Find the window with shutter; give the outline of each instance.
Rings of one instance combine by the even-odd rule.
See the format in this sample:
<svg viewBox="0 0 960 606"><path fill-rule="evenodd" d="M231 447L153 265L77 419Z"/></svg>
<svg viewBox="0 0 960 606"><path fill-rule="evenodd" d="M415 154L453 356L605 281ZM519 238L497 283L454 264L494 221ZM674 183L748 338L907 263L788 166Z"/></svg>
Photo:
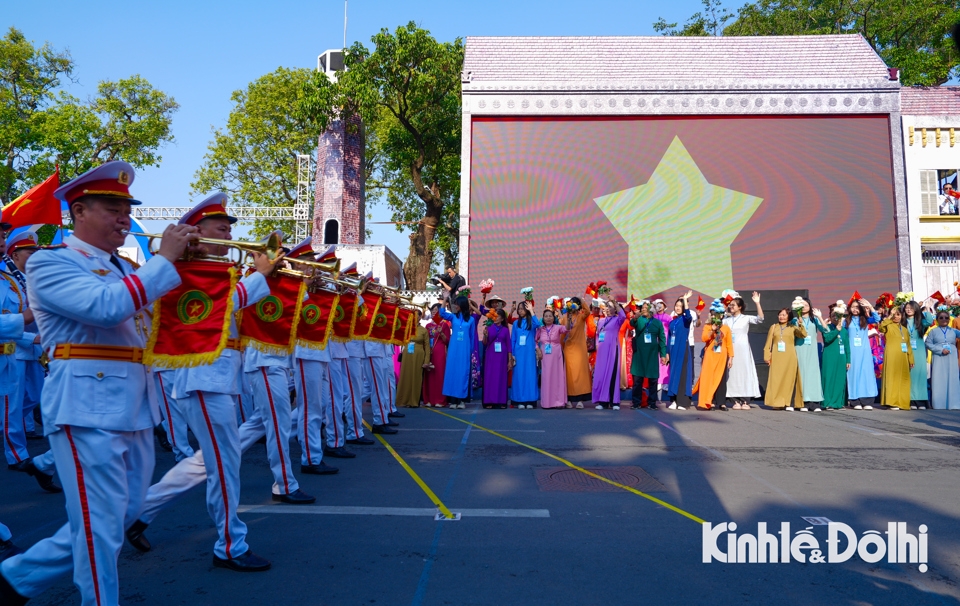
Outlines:
<svg viewBox="0 0 960 606"><path fill-rule="evenodd" d="M939 215L938 198L938 178L936 170L920 170L921 206L921 215Z"/></svg>

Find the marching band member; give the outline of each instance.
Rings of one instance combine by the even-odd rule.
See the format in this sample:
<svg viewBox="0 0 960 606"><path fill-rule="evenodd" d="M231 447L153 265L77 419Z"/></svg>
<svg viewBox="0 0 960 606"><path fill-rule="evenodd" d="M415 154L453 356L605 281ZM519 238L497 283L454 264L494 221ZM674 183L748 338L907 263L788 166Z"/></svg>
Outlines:
<svg viewBox="0 0 960 606"><path fill-rule="evenodd" d="M135 313L181 283L173 262L181 256L196 230L188 226L168 226L157 255L134 273L112 253L124 243L132 204L139 204L128 192L135 173L127 162L108 162L63 185L54 194L68 203L76 230L60 248L36 252L27 264L31 280L29 292L45 350L50 357L50 373L41 397L44 425L64 488L68 521L54 536L40 541L23 554L5 560L0 567L0 595L6 603L22 603L41 592L60 575L72 570L84 604L116 604L119 597L117 559L125 527L133 522L141 507L154 468L153 429L160 416L147 391L148 371L142 364L142 336L137 333Z"/></svg>
<svg viewBox="0 0 960 606"><path fill-rule="evenodd" d="M240 392L241 355L236 320L231 317L228 345L212 364L176 369L174 376L174 394L181 409L202 450L208 454L203 460L207 481L207 507L218 528L218 539L214 547L213 566L240 571L260 571L270 568L270 562L252 552L246 542L246 526L237 516L240 488L239 470L241 456L240 441L236 418L237 397ZM179 225L194 227L200 237L230 240L232 224L238 220L226 213L227 195L216 193L202 201L180 219ZM234 310L240 310L255 303L270 293L264 276L272 273L275 265L264 255L253 254L256 271L240 280L233 295ZM146 526L141 519L127 530L127 538L137 549L150 548L143 535ZM225 256L225 247L212 244L197 244L196 251L205 255Z"/></svg>
<svg viewBox="0 0 960 606"><path fill-rule="evenodd" d="M2 433L3 448L8 468L15 471L27 471L29 457L22 418L25 386L25 364L18 354L18 343L25 339L33 341L35 335L26 331L34 319L32 311L27 307L25 282L17 267L0 267L0 336L3 340L0 356L0 414L0 429ZM11 226L7 223L0 223L0 252L6 257L6 232Z"/></svg>
<svg viewBox="0 0 960 606"><path fill-rule="evenodd" d="M369 399L374 419L373 432L380 433L388 426L397 426L400 424L390 420L389 416L391 412L391 391L388 374L392 373L392 355L389 359L390 368L388 373L385 362L386 353L383 344L370 340L355 339L358 345L362 345L364 352L362 363L364 386L365 391L363 401ZM373 280L372 272L367 274L366 279ZM384 433L397 433L396 429Z"/></svg>
<svg viewBox="0 0 960 606"><path fill-rule="evenodd" d="M294 351L294 378L296 386L297 405L300 412L298 420L298 438L301 448L301 473L316 475L328 475L338 473L338 468L326 465L323 461L324 442L321 430L326 411L331 407L333 400L329 371L330 354L325 343L322 349L303 345L298 342ZM314 252L312 246L312 238L308 237L289 252L287 258L299 258L310 261L314 261ZM340 419L332 419L333 427L327 426L328 431L335 432L340 430ZM305 322L307 316L303 313L300 321ZM315 321L327 321L318 317Z"/></svg>
<svg viewBox="0 0 960 606"><path fill-rule="evenodd" d="M15 340L16 348L14 358L21 367L23 372L20 376L22 384L21 389L24 395L22 402L23 431L26 438L31 439L35 429L33 414L34 408L39 405L45 374L40 358L42 351L37 326L34 322L27 325L21 337ZM24 231L10 238L7 242L6 252L13 263L16 271L13 275L23 299L24 308L29 306L25 273L27 259L39 249L37 236L34 232ZM31 475L36 479L43 490L52 493L59 493L63 490L53 482L55 463L53 453L49 450L41 455L26 459L15 468ZM17 423L11 423L12 429ZM44 438L40 434L37 439Z"/></svg>

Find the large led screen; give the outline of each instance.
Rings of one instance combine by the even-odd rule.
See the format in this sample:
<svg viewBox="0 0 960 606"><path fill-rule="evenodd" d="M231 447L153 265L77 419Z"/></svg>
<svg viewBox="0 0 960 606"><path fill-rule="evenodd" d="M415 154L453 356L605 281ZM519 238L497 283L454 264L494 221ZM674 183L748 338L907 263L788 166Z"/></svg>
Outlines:
<svg viewBox="0 0 960 606"><path fill-rule="evenodd" d="M590 281L607 280L619 300L660 296L667 300L689 288L708 300L727 288L771 290L808 289L814 306L823 307L839 298L848 299L855 288L869 298L898 288L889 122L887 116L635 118L539 118L473 117L471 146L469 276L473 286L486 277L496 281L495 292L509 301L519 298L520 288L533 285L538 302L552 295L581 295Z"/></svg>

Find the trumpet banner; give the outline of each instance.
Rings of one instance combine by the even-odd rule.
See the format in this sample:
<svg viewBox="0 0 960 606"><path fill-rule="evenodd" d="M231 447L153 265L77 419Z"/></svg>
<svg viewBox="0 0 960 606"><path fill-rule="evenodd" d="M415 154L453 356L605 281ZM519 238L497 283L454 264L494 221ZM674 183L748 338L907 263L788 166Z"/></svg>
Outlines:
<svg viewBox="0 0 960 606"><path fill-rule="evenodd" d="M363 303L356 307L357 320L354 324L353 333L354 338L364 339L368 339L375 322L377 312L382 302L382 296L369 292L362 295Z"/></svg>
<svg viewBox="0 0 960 606"><path fill-rule="evenodd" d="M333 326L333 318L339 299L339 293L322 290L314 292L308 292L307 297L302 306L299 321L297 325L297 345L313 349L324 349L329 339Z"/></svg>
<svg viewBox="0 0 960 606"><path fill-rule="evenodd" d="M345 293L340 295L337 305L335 306L332 321L333 325L331 338L338 341L345 342L349 341L353 339L353 330L357 317L356 310L358 299L356 293Z"/></svg>
<svg viewBox="0 0 960 606"><path fill-rule="evenodd" d="M385 301L381 301L379 308L375 316L372 329L368 338L370 340L385 343L392 343L395 323L397 319L398 308L397 304Z"/></svg>
<svg viewBox="0 0 960 606"><path fill-rule="evenodd" d="M241 346L245 347L250 346L262 352L283 355L291 353L294 348L306 286L303 281L283 276L271 276L266 278L271 293L244 311L240 325Z"/></svg>
<svg viewBox="0 0 960 606"><path fill-rule="evenodd" d="M181 279L180 285L157 300L153 306L151 328L144 354L144 361L146 365L164 368L182 368L211 364L219 357L226 345L229 336L230 322L233 311L233 295L240 276L234 264L215 261L177 261L175 265Z"/></svg>
<svg viewBox="0 0 960 606"><path fill-rule="evenodd" d="M392 342L393 344L402 346L407 343L412 336L415 329L416 316L411 310L402 307L398 309L396 322L395 323Z"/></svg>

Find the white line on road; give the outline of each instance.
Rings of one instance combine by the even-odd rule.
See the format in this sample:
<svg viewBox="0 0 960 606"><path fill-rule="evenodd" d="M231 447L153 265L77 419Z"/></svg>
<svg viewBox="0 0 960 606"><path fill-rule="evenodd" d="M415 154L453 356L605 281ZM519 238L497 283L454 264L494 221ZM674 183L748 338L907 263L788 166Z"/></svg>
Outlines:
<svg viewBox="0 0 960 606"><path fill-rule="evenodd" d="M404 428L404 432L417 431L431 431L454 432L462 433L464 430L457 428ZM510 432L535 433L545 433L546 430L516 429L496 429L495 431L503 433Z"/></svg>
<svg viewBox="0 0 960 606"><path fill-rule="evenodd" d="M317 506L313 505L297 506L265 504L266 505L241 505L238 509L239 513L300 514L323 515L369 515L392 516L434 517L438 510L434 508L367 507L349 506ZM462 517L535 518L549 518L550 514L548 509L457 509L455 513L460 513Z"/></svg>

